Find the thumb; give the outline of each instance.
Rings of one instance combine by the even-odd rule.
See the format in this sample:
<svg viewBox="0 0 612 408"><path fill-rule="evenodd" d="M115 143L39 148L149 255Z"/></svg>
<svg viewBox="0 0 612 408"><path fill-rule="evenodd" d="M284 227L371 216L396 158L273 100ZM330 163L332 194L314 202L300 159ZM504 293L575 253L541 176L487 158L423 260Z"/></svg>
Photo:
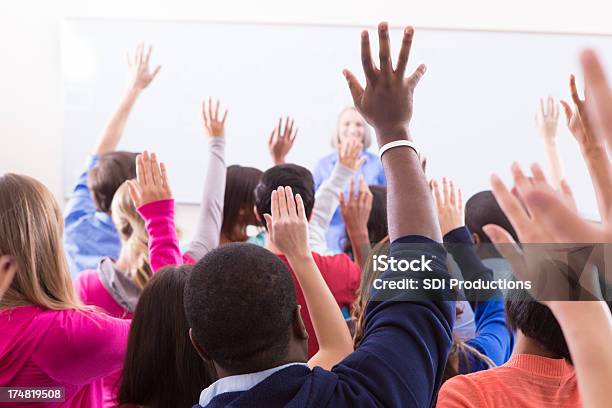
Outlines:
<svg viewBox="0 0 612 408"><path fill-rule="evenodd" d="M270 240L274 241L273 226L273 220L270 214L265 213L264 216Z"/></svg>
<svg viewBox="0 0 612 408"><path fill-rule="evenodd" d="M364 90L363 88L353 73L344 68L343 73L348 83L349 89L351 93L355 106L358 107L361 102L361 98L363 94Z"/></svg>
<svg viewBox="0 0 612 408"><path fill-rule="evenodd" d="M365 155L364 157L360 158L356 164L355 169L359 169L364 163L366 159Z"/></svg>
<svg viewBox="0 0 612 408"><path fill-rule="evenodd" d="M529 212L540 222L548 233L557 238L562 242L582 243L595 242L601 242L602 235L600 230L592 224L582 219L564 203L561 199L554 195L547 192L536 190L527 193L524 197L525 204Z"/></svg>
<svg viewBox="0 0 612 408"><path fill-rule="evenodd" d="M567 123L569 125L570 122L573 115L572 109L569 104L569 103L564 100L560 100L560 102L563 107Z"/></svg>

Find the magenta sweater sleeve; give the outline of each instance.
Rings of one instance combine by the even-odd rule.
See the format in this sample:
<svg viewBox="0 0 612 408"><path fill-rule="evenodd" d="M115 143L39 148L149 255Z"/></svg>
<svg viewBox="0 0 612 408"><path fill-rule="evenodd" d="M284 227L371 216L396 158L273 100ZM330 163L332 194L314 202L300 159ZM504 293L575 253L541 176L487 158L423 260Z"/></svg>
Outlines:
<svg viewBox="0 0 612 408"><path fill-rule="evenodd" d="M138 208L138 212L144 220L149 237L148 245L149 249L150 265L154 273L164 266L173 265L181 265L184 263L180 249L174 221L174 200L172 199L153 201Z"/></svg>
<svg viewBox="0 0 612 408"><path fill-rule="evenodd" d="M35 354L33 358L36 364L52 378L59 382L77 385L87 384L120 370L123 364L127 347L128 334L131 321L111 317L104 314L92 311L67 310L55 314L55 320L44 336L38 348L39 352Z"/></svg>

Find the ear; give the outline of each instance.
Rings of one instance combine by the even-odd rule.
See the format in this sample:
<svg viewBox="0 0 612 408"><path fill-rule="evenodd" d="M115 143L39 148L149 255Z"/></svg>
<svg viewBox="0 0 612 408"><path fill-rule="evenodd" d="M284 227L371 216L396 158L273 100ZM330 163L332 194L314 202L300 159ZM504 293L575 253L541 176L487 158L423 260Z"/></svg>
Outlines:
<svg viewBox="0 0 612 408"><path fill-rule="evenodd" d="M12 256L6 255L0 257L0 300L4 293L10 286L14 276L18 269L16 260Z"/></svg>
<svg viewBox="0 0 612 408"><path fill-rule="evenodd" d="M300 305L297 305L294 311L293 328L294 335L298 338L303 340L307 340L309 336L308 335L306 328L300 313L301 307Z"/></svg>
<svg viewBox="0 0 612 408"><path fill-rule="evenodd" d="M263 224L261 219L258 213L257 208L256 206L253 206L253 212L255 216L255 217L259 223Z"/></svg>
<svg viewBox="0 0 612 408"><path fill-rule="evenodd" d="M481 243L481 241L479 235L475 233L472 233L472 239L474 243L474 245L478 247Z"/></svg>
<svg viewBox="0 0 612 408"><path fill-rule="evenodd" d="M203 360L209 363L212 363L212 360L205 350L198 342L195 338L193 334L191 327L189 330L189 336L192 344L197 352Z"/></svg>

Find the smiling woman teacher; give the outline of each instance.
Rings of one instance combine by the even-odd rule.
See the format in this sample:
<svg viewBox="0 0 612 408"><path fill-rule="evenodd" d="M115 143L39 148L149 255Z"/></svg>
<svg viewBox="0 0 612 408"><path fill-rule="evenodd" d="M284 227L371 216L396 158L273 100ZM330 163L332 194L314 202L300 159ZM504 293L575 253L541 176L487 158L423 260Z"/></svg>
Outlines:
<svg viewBox="0 0 612 408"><path fill-rule="evenodd" d="M351 139L356 139L362 142L364 147L359 157L365 157L365 161L355 174L355 182L361 174L368 185L386 185L386 181L381 162L377 155L372 153L367 150L371 143L371 136L366 123L362 116L352 107L348 107L342 110L338 118L337 129L331 141L333 147L336 148L339 143L344 143ZM336 208L326 235L328 250L335 252L341 252L346 240L345 227L339 208ZM334 152L321 159L316 165L313 174L316 189L318 189L323 181L329 178L338 159L338 153ZM345 188L345 193L348 193L348 184Z"/></svg>

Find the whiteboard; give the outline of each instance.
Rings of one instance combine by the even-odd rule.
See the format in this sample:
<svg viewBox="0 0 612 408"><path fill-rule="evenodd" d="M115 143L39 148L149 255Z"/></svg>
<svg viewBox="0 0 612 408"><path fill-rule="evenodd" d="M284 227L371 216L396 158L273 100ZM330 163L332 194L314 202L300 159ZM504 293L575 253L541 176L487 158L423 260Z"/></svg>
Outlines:
<svg viewBox="0 0 612 408"><path fill-rule="evenodd" d="M125 90L128 72L124 54L141 41L154 45L152 64L162 64L162 69L155 81L141 95L128 121L119 149L138 151L145 149L157 152L168 167L174 195L178 202L199 203L208 154L200 120L200 100L210 95L219 97L230 110L227 125L227 163L254 166L264 170L271 165L267 150L267 139L279 116L292 115L300 132L288 160L312 168L318 159L332 151L329 141L334 132L338 113L352 101L341 71L347 67L363 79L360 62L359 27L229 23L68 19L62 22L61 43L65 125L63 172L65 191L69 192L89 153ZM509 167L513 159L526 166L536 161L546 165L544 147L534 127L534 114L541 96L569 98L568 79L570 73L579 73L578 52L586 46L594 47L606 56L612 56L612 37L529 33L421 29L417 27L409 67L413 69L420 63L426 63L429 69L416 90L412 132L428 160L428 176L439 178L446 174L462 187L466 199L475 192L489 188L490 173L496 172L509 182ZM561 112L558 140L568 179L583 213L596 217L597 209L592 188L576 144L567 129ZM392 51L397 55L402 29L391 29ZM377 54L376 33L371 29L373 52Z"/></svg>

